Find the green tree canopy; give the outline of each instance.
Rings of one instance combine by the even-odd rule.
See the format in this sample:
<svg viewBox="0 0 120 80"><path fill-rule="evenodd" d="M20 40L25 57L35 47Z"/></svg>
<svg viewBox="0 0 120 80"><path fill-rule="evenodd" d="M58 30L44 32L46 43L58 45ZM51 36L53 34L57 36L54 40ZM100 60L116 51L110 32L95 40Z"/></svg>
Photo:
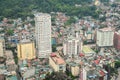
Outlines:
<svg viewBox="0 0 120 80"><path fill-rule="evenodd" d="M32 16L32 11L35 10L42 12L48 13L53 12L63 12L70 16L77 16L79 17L91 15L91 16L95 17L98 15L95 13L96 7L94 6L86 6L88 5L93 1L91 0L0 0L0 18L7 17L14 18L23 17L23 18L27 16ZM75 4L82 5L84 4L84 6L79 7L75 7Z"/></svg>

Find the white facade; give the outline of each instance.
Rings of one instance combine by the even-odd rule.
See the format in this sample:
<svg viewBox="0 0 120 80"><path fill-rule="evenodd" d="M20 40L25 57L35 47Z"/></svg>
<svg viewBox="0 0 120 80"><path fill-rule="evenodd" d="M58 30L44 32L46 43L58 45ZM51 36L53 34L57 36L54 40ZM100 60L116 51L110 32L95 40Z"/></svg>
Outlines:
<svg viewBox="0 0 120 80"><path fill-rule="evenodd" d="M63 51L64 55L72 56L73 55L77 55L79 52L80 54L80 52L82 49L82 41L81 43L80 39L76 38L68 38L65 42L64 40L63 47Z"/></svg>
<svg viewBox="0 0 120 80"><path fill-rule="evenodd" d="M37 13L39 14L35 14L35 32L36 42L36 46L39 59L40 58L48 58L48 57L51 52L51 16L49 14L43 13Z"/></svg>
<svg viewBox="0 0 120 80"><path fill-rule="evenodd" d="M83 80L87 80L87 72L85 68L83 68Z"/></svg>
<svg viewBox="0 0 120 80"><path fill-rule="evenodd" d="M5 47L5 43L4 39L0 39L0 57L4 57Z"/></svg>
<svg viewBox="0 0 120 80"><path fill-rule="evenodd" d="M109 29L104 28L106 29L101 29L97 30L97 40L96 41L98 46L100 47L109 46L113 46L113 42L114 32L113 30L108 28Z"/></svg>

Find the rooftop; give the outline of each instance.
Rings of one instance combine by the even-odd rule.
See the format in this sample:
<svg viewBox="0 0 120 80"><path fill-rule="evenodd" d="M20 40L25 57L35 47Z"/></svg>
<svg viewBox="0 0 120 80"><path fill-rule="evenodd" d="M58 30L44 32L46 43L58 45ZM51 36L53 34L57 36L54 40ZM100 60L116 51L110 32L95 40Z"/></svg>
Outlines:
<svg viewBox="0 0 120 80"><path fill-rule="evenodd" d="M18 80L17 77L18 76L10 76L9 78L8 76L6 80Z"/></svg>
<svg viewBox="0 0 120 80"><path fill-rule="evenodd" d="M69 63L68 64L74 67L80 65L74 62L71 62Z"/></svg>
<svg viewBox="0 0 120 80"><path fill-rule="evenodd" d="M83 46L83 53L87 53L85 54L90 53L95 53L91 48L87 46Z"/></svg>
<svg viewBox="0 0 120 80"><path fill-rule="evenodd" d="M25 72L24 73L23 75L25 79L26 78L33 76L35 73L35 68L33 67L29 69Z"/></svg>
<svg viewBox="0 0 120 80"><path fill-rule="evenodd" d="M22 44L27 43L25 44L30 43L32 42L28 39L24 39L19 42Z"/></svg>
<svg viewBox="0 0 120 80"><path fill-rule="evenodd" d="M45 13L37 13L33 15L36 17L45 16L51 16L49 14Z"/></svg>
<svg viewBox="0 0 120 80"><path fill-rule="evenodd" d="M110 27L105 28L100 29L98 30L105 31L113 31L114 29Z"/></svg>
<svg viewBox="0 0 120 80"><path fill-rule="evenodd" d="M59 55L55 54L53 55L55 56L51 56L51 57L55 63L59 65L60 64L65 64L65 62Z"/></svg>
<svg viewBox="0 0 120 80"><path fill-rule="evenodd" d="M4 37L0 37L0 41L4 41Z"/></svg>

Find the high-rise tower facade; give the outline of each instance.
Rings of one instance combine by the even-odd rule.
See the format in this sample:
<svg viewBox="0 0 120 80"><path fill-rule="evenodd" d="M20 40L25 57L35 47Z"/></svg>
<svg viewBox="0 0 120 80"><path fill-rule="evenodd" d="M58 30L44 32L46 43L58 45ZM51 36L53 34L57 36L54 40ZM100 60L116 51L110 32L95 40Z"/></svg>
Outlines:
<svg viewBox="0 0 120 80"><path fill-rule="evenodd" d="M47 58L51 52L51 16L49 14L43 13L37 13L39 14L35 14L35 32L36 42L36 46L39 59L40 58Z"/></svg>
<svg viewBox="0 0 120 80"><path fill-rule="evenodd" d="M0 37L0 57L4 57L5 49L5 42L4 38Z"/></svg>
<svg viewBox="0 0 120 80"><path fill-rule="evenodd" d="M99 47L108 47L106 46L110 47L108 46L113 46L113 42L114 34L114 29L110 28L105 28L97 30L97 38L96 42Z"/></svg>
<svg viewBox="0 0 120 80"><path fill-rule="evenodd" d="M67 38L63 43L63 51L64 55L69 55L67 56L72 57L72 55L77 56L82 50L82 42L80 38L78 38L70 36L70 37Z"/></svg>

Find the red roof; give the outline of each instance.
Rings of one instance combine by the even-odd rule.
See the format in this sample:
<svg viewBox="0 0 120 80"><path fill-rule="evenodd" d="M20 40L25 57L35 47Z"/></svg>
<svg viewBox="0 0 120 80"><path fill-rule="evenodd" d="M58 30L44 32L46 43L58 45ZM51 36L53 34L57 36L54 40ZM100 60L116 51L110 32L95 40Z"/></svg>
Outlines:
<svg viewBox="0 0 120 80"><path fill-rule="evenodd" d="M104 76L105 75L104 71L100 70L99 72L101 76Z"/></svg>
<svg viewBox="0 0 120 80"><path fill-rule="evenodd" d="M98 56L98 59L101 59L102 57L103 56Z"/></svg>
<svg viewBox="0 0 120 80"><path fill-rule="evenodd" d="M52 52L51 57L56 57L56 55L57 54L53 53Z"/></svg>
<svg viewBox="0 0 120 80"><path fill-rule="evenodd" d="M94 60L95 65L96 64L99 64L100 60Z"/></svg>
<svg viewBox="0 0 120 80"><path fill-rule="evenodd" d="M82 53L80 53L79 56L82 57L85 55Z"/></svg>

